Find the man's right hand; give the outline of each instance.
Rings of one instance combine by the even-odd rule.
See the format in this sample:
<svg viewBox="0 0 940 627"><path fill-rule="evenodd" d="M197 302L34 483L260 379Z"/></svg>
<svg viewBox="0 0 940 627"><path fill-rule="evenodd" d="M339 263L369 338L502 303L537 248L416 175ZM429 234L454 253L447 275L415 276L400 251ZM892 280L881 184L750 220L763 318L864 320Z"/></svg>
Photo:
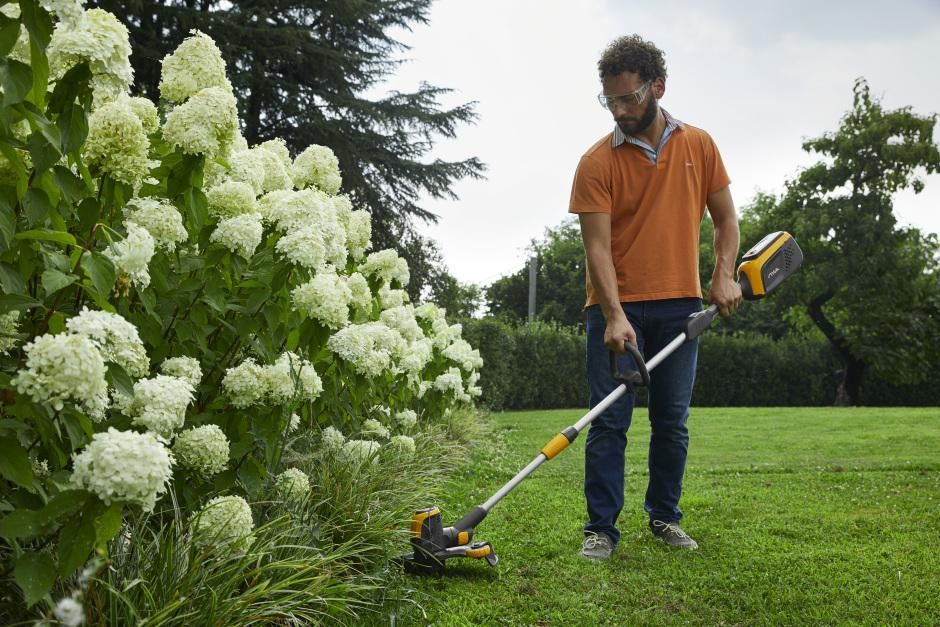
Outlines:
<svg viewBox="0 0 940 627"><path fill-rule="evenodd" d="M618 307L606 322L606 327L604 339L605 345L612 351L619 353L625 352L624 345L625 340L637 347L637 340L635 332L628 320L622 309Z"/></svg>

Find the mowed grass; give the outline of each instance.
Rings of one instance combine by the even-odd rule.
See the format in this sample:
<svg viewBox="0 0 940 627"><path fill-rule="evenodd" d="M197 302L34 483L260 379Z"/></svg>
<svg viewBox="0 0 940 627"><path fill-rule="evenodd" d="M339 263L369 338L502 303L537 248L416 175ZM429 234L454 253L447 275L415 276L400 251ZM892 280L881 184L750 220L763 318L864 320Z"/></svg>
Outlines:
<svg viewBox="0 0 940 627"><path fill-rule="evenodd" d="M579 556L585 512L582 488L584 433L556 459L547 462L491 511L474 538L493 542L501 563L492 570L481 560L450 560L445 577L435 578L403 577L401 584L414 603L402 603L391 617L395 624L472 625L940 625L940 408L703 408L694 410L690 420L691 442L683 496L684 526L702 547L694 552L671 550L650 536L642 506L647 479L646 463L649 428L646 411L638 408L629 434L626 506L617 524L624 535L611 562L589 562ZM451 481L442 507L445 526L484 500L527 463L556 432L580 418L582 411L565 410L494 414L491 444L477 449L465 470Z"/></svg>

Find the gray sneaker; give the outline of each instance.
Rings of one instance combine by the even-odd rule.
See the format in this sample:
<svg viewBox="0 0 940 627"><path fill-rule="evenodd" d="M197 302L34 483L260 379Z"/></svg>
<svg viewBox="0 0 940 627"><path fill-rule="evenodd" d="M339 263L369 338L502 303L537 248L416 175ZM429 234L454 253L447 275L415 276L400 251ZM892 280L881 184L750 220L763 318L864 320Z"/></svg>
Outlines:
<svg viewBox="0 0 940 627"><path fill-rule="evenodd" d="M671 547L692 550L699 548L697 542L693 539L675 523L669 523L658 520L651 520L650 527L653 534Z"/></svg>
<svg viewBox="0 0 940 627"><path fill-rule="evenodd" d="M587 532L587 535L583 543L581 551L581 555L592 560L605 560L610 559L613 551L613 546L608 536L602 533Z"/></svg>

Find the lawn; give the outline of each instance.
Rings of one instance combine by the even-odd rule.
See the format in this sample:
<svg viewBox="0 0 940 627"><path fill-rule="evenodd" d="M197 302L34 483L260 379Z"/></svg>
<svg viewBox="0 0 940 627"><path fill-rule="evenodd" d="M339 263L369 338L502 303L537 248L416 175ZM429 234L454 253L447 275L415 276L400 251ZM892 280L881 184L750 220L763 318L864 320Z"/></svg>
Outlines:
<svg viewBox="0 0 940 627"><path fill-rule="evenodd" d="M549 461L492 510L475 537L492 542L501 561L493 570L481 560L451 560L442 578L402 577L401 590L412 602L400 604L391 617L394 624L473 625L759 625L804 624L934 625L940 619L940 409L936 408L696 408L690 421L691 443L683 497L684 527L702 546L697 552L676 552L656 541L648 531L641 503L646 484L646 447L649 431L645 410L638 410L630 433L626 506L618 524L624 536L611 562L594 563L579 557L584 510L582 487L584 434L556 459ZM478 448L461 474L453 478L441 507L447 525L489 496L536 455L547 439L583 415L577 410L499 413L489 417L493 432L488 446Z"/></svg>

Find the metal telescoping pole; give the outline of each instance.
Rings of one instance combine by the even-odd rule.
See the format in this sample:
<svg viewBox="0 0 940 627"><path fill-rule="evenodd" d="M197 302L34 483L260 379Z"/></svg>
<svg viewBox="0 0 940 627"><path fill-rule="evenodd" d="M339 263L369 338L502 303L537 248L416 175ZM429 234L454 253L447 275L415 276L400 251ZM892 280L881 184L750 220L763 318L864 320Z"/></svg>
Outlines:
<svg viewBox="0 0 940 627"><path fill-rule="evenodd" d="M487 512L520 483L549 458L545 453L540 453L537 457L498 490L492 497L482 504L481 508ZM621 384L593 408L582 418L572 426L576 436L599 415L624 394L627 390L626 386ZM651 371L680 346L684 343L687 337L685 333L681 333L657 354L646 363L647 371Z"/></svg>

